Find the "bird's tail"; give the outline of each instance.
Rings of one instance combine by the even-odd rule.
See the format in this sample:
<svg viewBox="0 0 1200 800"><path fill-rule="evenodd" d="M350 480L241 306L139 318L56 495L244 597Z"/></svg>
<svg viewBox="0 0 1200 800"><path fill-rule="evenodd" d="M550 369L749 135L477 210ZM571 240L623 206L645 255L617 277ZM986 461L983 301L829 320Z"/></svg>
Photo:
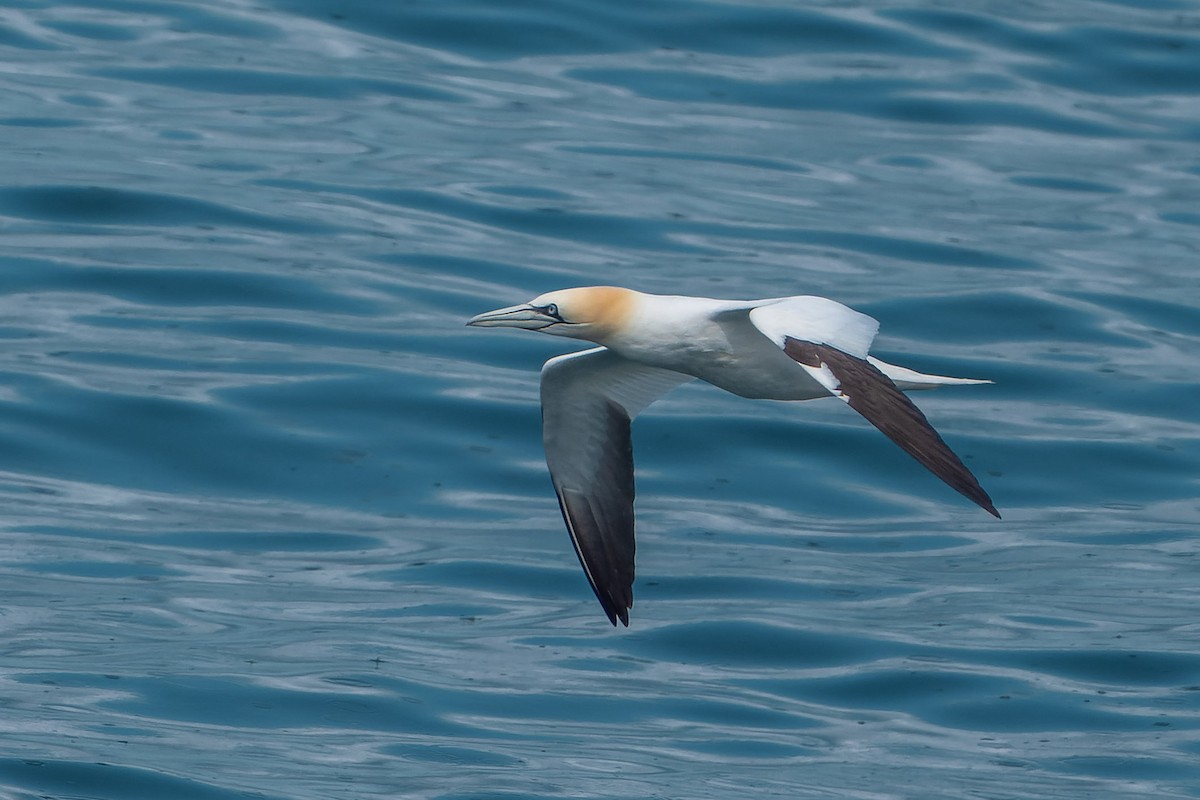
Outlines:
<svg viewBox="0 0 1200 800"><path fill-rule="evenodd" d="M903 391L930 389L946 385L990 384L990 380L962 378L925 374L900 366L889 364L873 357L868 357L868 361L886 375Z"/></svg>

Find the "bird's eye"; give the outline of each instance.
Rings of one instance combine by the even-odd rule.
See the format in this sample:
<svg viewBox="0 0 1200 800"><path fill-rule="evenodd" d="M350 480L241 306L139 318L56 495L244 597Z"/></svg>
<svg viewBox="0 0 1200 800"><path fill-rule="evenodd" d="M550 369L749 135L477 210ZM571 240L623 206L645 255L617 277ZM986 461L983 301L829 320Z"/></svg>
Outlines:
<svg viewBox="0 0 1200 800"><path fill-rule="evenodd" d="M552 303L544 307L544 312L549 316L561 319L559 312L558 305Z"/></svg>

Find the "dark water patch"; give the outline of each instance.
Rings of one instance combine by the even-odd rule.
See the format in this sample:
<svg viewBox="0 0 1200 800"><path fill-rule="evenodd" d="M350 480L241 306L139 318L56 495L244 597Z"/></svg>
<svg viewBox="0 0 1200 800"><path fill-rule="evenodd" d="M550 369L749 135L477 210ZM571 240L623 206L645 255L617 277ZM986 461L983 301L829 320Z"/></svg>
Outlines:
<svg viewBox="0 0 1200 800"><path fill-rule="evenodd" d="M476 601L457 603L424 603L414 600L410 604L379 610L351 611L347 616L357 618L384 620L407 619L443 622L470 623L497 617L511 612L511 607L495 603L490 604Z"/></svg>
<svg viewBox="0 0 1200 800"><path fill-rule="evenodd" d="M261 531L186 531L138 538L181 549L238 553L346 553L377 549L384 543L384 539L371 536L320 531L283 532Z"/></svg>
<svg viewBox="0 0 1200 800"><path fill-rule="evenodd" d="M1200 213L1182 212L1167 212L1159 214L1159 218L1166 222L1192 226L1200 226Z"/></svg>
<svg viewBox="0 0 1200 800"><path fill-rule="evenodd" d="M1054 628L1092 628L1091 624L1079 620L1039 615L1009 615L1008 620L1023 625Z"/></svg>
<svg viewBox="0 0 1200 800"><path fill-rule="evenodd" d="M47 51L54 51L63 49L58 46L42 39L35 38L7 25L0 25L0 46L10 47L24 50Z"/></svg>
<svg viewBox="0 0 1200 800"><path fill-rule="evenodd" d="M310 233L331 232L330 228L319 223L265 215L190 197L98 186L32 186L0 188L0 214L26 219L48 222L106 226L194 226L237 227L293 233Z"/></svg>
<svg viewBox="0 0 1200 800"><path fill-rule="evenodd" d="M939 164L930 158L919 156L896 155L879 159L877 163L886 166L920 170L927 170L936 168Z"/></svg>
<svg viewBox="0 0 1200 800"><path fill-rule="evenodd" d="M238 173L249 173L258 172L264 170L263 166L243 161L236 161L214 160L196 164L197 168L223 172Z"/></svg>
<svg viewBox="0 0 1200 800"><path fill-rule="evenodd" d="M0 325L0 340L18 340L39 338L41 334L36 329L10 326L4 326Z"/></svg>
<svg viewBox="0 0 1200 800"><path fill-rule="evenodd" d="M371 187L318 186L311 184L296 185L293 181L263 181L264 185L280 188L300 188L305 190L347 194L400 207L424 214L435 214L448 218L497 228L508 232L606 245L620 241L624 247L683 252L709 252L705 249L673 240L669 236L677 226L666 220L651 220L634 217L590 212L562 207L516 208L433 191L416 189L382 189Z"/></svg>
<svg viewBox="0 0 1200 800"><path fill-rule="evenodd" d="M347 691L334 680L325 680L307 690L283 688L216 677L174 675L166 677L136 676L123 678L119 687L124 696L104 701L103 705L114 710L136 715L157 716L160 709L170 709L171 720L243 729L276 730L307 727L318 721L324 727L357 730L385 730L399 734L447 737L472 732L470 727L448 720L435 703L407 702L415 686L406 683L404 693Z"/></svg>
<svg viewBox="0 0 1200 800"><path fill-rule="evenodd" d="M110 104L108 100L103 97L96 95L84 93L63 94L59 99L65 103L83 108L107 108Z"/></svg>
<svg viewBox="0 0 1200 800"><path fill-rule="evenodd" d="M988 662L1014 666L1041 673L1047 673L1081 681L1098 682L1120 687L1135 686L1151 686L1172 687L1195 681L1200 674L1200 655L1181 653L1124 651L1115 649L1110 650L1018 651L1010 653L994 653L989 655Z"/></svg>
<svg viewBox="0 0 1200 800"><path fill-rule="evenodd" d="M822 723L812 717L769 707L764 704L724 700L713 697L698 698L664 698L657 703L663 712L673 719L719 728L770 730L797 730L820 727Z"/></svg>
<svg viewBox="0 0 1200 800"><path fill-rule="evenodd" d="M596 52L619 52L634 47L623 32L613 30L602 21L609 12L602 7L576 1L524 0L500 8L481 0L471 0L451 7L435 2L418 2L403 4L360 4L353 8L328 0L272 0L271 5L289 12L314 17L349 29L489 61L543 55Z"/></svg>
<svg viewBox="0 0 1200 800"><path fill-rule="evenodd" d="M998 679L992 676L934 670L903 668L859 671L851 674L824 678L748 680L740 683L790 699L855 709L884 709L909 713L922 717L927 710L973 699L996 691Z"/></svg>
<svg viewBox="0 0 1200 800"><path fill-rule="evenodd" d="M531 341L532 337L505 337L490 335L485 331L479 331L482 335L469 335L463 340L463 357L470 363L520 371L530 387L537 387L541 365L548 359L565 352L561 342ZM491 304L493 308L505 303L516 304L534 295L530 292L509 301L503 300ZM481 304L480 311L489 310Z"/></svg>
<svg viewBox="0 0 1200 800"><path fill-rule="evenodd" d="M132 41L141 37L137 30L126 26L120 26L74 20L51 20L41 22L42 26L73 36L101 41L114 42Z"/></svg>
<svg viewBox="0 0 1200 800"><path fill-rule="evenodd" d="M852 597L864 600L873 600L904 596L920 591L915 588L906 590L879 586L812 584L795 581L765 578L751 575L713 575L676 577L651 574L642 570L636 584L639 599L658 599L677 601L706 600L719 596L723 601L773 599L798 606L802 603L826 601L844 602Z"/></svg>
<svg viewBox="0 0 1200 800"><path fill-rule="evenodd" d="M460 792L454 791L434 795L430 795L431 800L573 800L574 794L551 793L539 788L536 792L512 791L480 791Z"/></svg>
<svg viewBox="0 0 1200 800"><path fill-rule="evenodd" d="M1039 763L1042 768L1078 775L1100 778L1109 778L1124 781L1190 781L1194 786L1198 786L1196 765L1182 760L1171 760L1164 758L1131 755L1124 757L1090 756L1080 755Z"/></svg>
<svg viewBox="0 0 1200 800"><path fill-rule="evenodd" d="M238 387L222 390L221 395L226 402L248 411L261 411L264 417L274 417L280 424L302 426L318 423L327 430L374 430L379 419L397 418L397 424L435 426L457 415L468 428L479 421L471 419L472 400L440 396L441 382L431 375L415 379L411 376L387 374L377 370L354 370L348 375L332 377L322 374L302 383L290 382L285 386L266 385Z"/></svg>
<svg viewBox="0 0 1200 800"><path fill-rule="evenodd" d="M996 733L1069 732L1128 732L1153 730L1154 720L1120 713L1090 703L1090 698L1082 694L1047 691L1023 684L1018 684L985 697L962 698L959 702L924 709L922 717L930 723L958 729Z"/></svg>
<svg viewBox="0 0 1200 800"><path fill-rule="evenodd" d="M1056 231L1071 233L1103 233L1109 230L1108 226L1086 223L1087 222L1041 219L1032 220L1028 219L1012 224L1013 227L1039 230ZM1001 223L997 226L1003 228L1011 223Z"/></svg>
<svg viewBox="0 0 1200 800"><path fill-rule="evenodd" d="M187 372L197 368L204 360L195 353L180 357L149 355L138 353L120 353L110 350L56 350L46 355L57 361L109 367L118 367L151 373L158 372ZM221 363L222 371L237 374L262 374L269 365L244 361L230 363L217 354L212 361ZM100 317L89 317L82 320L103 326L108 318ZM168 330L175 330L181 326L171 323ZM145 330L137 325L130 325L131 330ZM126 327L115 325L111 327Z"/></svg>
<svg viewBox="0 0 1200 800"><path fill-rule="evenodd" d="M740 762L773 761L787 760L821 755L821 749L764 740L723 738L719 741L684 741L679 744L685 750L699 754L706 758L713 758L721 760L736 760Z"/></svg>
<svg viewBox="0 0 1200 800"><path fill-rule="evenodd" d="M387 746L381 751L406 760L459 767L481 766L486 767L517 767L525 764L522 760L496 752L447 744L431 744L427 745L408 743Z"/></svg>
<svg viewBox="0 0 1200 800"><path fill-rule="evenodd" d="M1103 0L1104 3L1115 6L1130 8L1136 10L1187 11L1195 9L1195 5L1189 0ZM1186 17L1176 17L1174 21L1178 25L1186 24Z"/></svg>
<svg viewBox="0 0 1200 800"><path fill-rule="evenodd" d="M464 310L470 311L467 317L506 304L514 304L547 291L547 281L553 280L555 289L565 281L579 280L558 270L512 261L500 261L477 257L465 257L434 253L377 254L374 258L378 263L404 266L404 274L412 276L416 286L426 285L433 287L448 275L465 277L483 283L492 283L511 287L517 299L510 303L502 297L481 297L476 294L471 295L474 304ZM513 253L513 257L519 258L521 253ZM496 256L506 255L497 252Z"/></svg>
<svg viewBox="0 0 1200 800"><path fill-rule="evenodd" d="M1060 30L1059 35L1071 50L1071 59L1058 58L1038 64L1026 64L1013 67L1017 73L1044 83L1088 94L1115 96L1192 95L1200 93L1200 36L1178 28L1167 32L1083 26Z"/></svg>
<svg viewBox="0 0 1200 800"><path fill-rule="evenodd" d="M1131 75L1118 78L1117 86L1147 71L1153 75L1155 60L1169 54L1178 54L1180 66L1195 66L1189 55L1197 41L1196 34L1177 24L1169 29L1138 28L1134 24L1124 28L1088 25L1023 25L1010 19L964 11L927 8L880 9L878 16L913 25L923 31L933 31L976 44L1039 57L1044 61L1035 65L1020 65L1016 72L1051 70L1073 65L1105 65L1105 70L1130 69ZM1194 8L1189 4L1166 0L1141 3L1134 0L1126 5L1141 10ZM1104 89L1104 77L1098 71L1090 82L1093 88ZM1161 18L1145 17L1156 22L1164 22Z"/></svg>
<svg viewBox="0 0 1200 800"><path fill-rule="evenodd" d="M427 584L468 588L475 592L493 593L500 592L522 602L526 599L569 598L578 597L587 584L575 565L564 556L562 566L556 568L512 562L455 560L423 561L398 568L382 570L372 574L376 579L390 581L402 585ZM569 556L569 543L564 531L560 540L565 556Z"/></svg>
<svg viewBox="0 0 1200 800"><path fill-rule="evenodd" d="M514 692L503 690L448 688L388 677L376 678L368 678L370 685L389 691L390 696L414 699L419 705L432 707L447 719L466 718L479 721L481 728L486 720L497 720L499 730L491 735L507 738L514 723L529 726L524 735L534 742L555 742L561 734L557 727L536 724L540 722L557 722L577 725L590 723L614 729L643 722L653 716L656 703L650 699L626 697L615 703L612 696L591 686L577 684L561 687L557 690L543 688L526 692Z"/></svg>
<svg viewBox="0 0 1200 800"><path fill-rule="evenodd" d="M332 313L364 314L378 309L374 303L332 291L314 282L287 276L215 269L96 266L23 258L0 258L0 292L15 294L19 293L78 292L114 297L142 304L171 307L283 308L316 310ZM175 321L110 318L111 327L179 326ZM98 324L105 318L94 315L90 320Z"/></svg>
<svg viewBox="0 0 1200 800"><path fill-rule="evenodd" d="M499 195L525 199L567 201L572 200L572 195L563 191L543 187L511 185L485 185L478 188L489 193Z"/></svg>
<svg viewBox="0 0 1200 800"><path fill-rule="evenodd" d="M1055 33L1032 27L1025 27L997 16L984 15L961 11L918 7L883 9L877 12L880 17L912 25L923 31L929 31L1008 50L1038 55L1066 55L1064 43Z"/></svg>
<svg viewBox="0 0 1200 800"><path fill-rule="evenodd" d="M59 561L19 564L15 565L31 573L40 573L101 580L155 580L163 577L178 576L186 573L159 565L144 563L126 563L97 560L90 561Z"/></svg>
<svg viewBox="0 0 1200 800"><path fill-rule="evenodd" d="M811 407L796 407L795 415L734 417L706 421L666 419L677 428L658 456L659 445L635 432L639 465L659 473L639 483L641 498L657 495L756 503L810 513L815 509L831 519L894 519L909 512L901 501L905 496L938 497L955 504L955 496L917 466L905 454L847 407L827 406L835 418L819 418ZM991 450L982 435L966 436L960 433L949 438L962 457ZM869 552L879 548L879 539L869 535L860 545ZM873 492L875 484L885 484L887 492Z"/></svg>
<svg viewBox="0 0 1200 800"><path fill-rule="evenodd" d="M1094 292L1066 292L1063 296L1084 300L1100 308L1110 310L1135 321L1153 331L1161 331L1190 336L1200 335L1200 307L1179 297L1182 302L1172 302L1123 292L1102 294ZM1200 215L1197 215L1197 224L1200 224Z"/></svg>
<svg viewBox="0 0 1200 800"><path fill-rule="evenodd" d="M90 800L160 800L168 797L180 800L243 800L251 796L265 800L283 797L255 792L251 795L246 792L146 768L112 763L71 761L52 759L22 759L0 759L0 782L20 792L22 797L55 797L86 798Z"/></svg>
<svg viewBox="0 0 1200 800"><path fill-rule="evenodd" d="M1021 128L1082 137L1127 137L1129 132L1081 117L1048 111L1033 105L976 98L970 101L914 96L931 90L929 84L898 78L840 78L828 80L792 80L767 83L676 70L617 68L578 68L568 74L578 80L618 87L643 97L673 103L710 103L801 111L836 112L872 118L932 125ZM977 87L946 85L941 91L974 91Z"/></svg>
<svg viewBox="0 0 1200 800"><path fill-rule="evenodd" d="M1084 533L1056 532L1047 536L1051 540L1083 545L1102 545L1119 546L1126 545L1146 547L1177 543L1190 545L1194 540L1194 533L1184 525L1174 529L1145 528L1141 527L1124 531L1115 531L1107 530L1097 533ZM1109 503L1101 507L1102 512L1126 512L1134 514L1144 511L1145 506L1141 504L1119 504ZM1189 553L1179 557L1190 557Z"/></svg>
<svg viewBox="0 0 1200 800"><path fill-rule="evenodd" d="M1108 329L1108 317L1047 299L1013 291L997 290L982 294L922 298L918 301L907 297L861 304L861 310L881 320L881 334L918 338L928 335L930 320L937 320L939 329L958 344L1034 343L1053 339L1054 343L1077 342L1093 347L1100 345L1141 348L1146 346L1135 338L1115 333Z"/></svg>
<svg viewBox="0 0 1200 800"><path fill-rule="evenodd" d="M1111 194L1119 194L1123 191L1120 187L1096 182L1058 176L1020 176L1009 179L1012 184L1023 186L1069 192Z"/></svg>
<svg viewBox="0 0 1200 800"><path fill-rule="evenodd" d="M1179 421L1190 425L1195 419L1195 405L1188 403L1189 389L1200 390L1200 382L1186 380L1191 377L1176 364L1170 365L1174 374L1163 375L1163 380L1147 380L1144 375L1149 366L1126 371L1115 366L1102 354L1078 352L1069 347L1051 348L1030 346L1030 353L1037 361L1011 362L1002 359L990 360L982 366L956 370L995 381L994 385L976 389L992 400L1040 398L1053 394L1059 398L1058 405L1038 405L1022 413L1022 420L1058 433L1057 440L1075 439L1078 445L1093 444L1108 447L1126 447L1139 458L1152 458L1143 465L1151 469L1156 462L1148 449L1157 449L1169 458L1190 457L1191 453L1179 453L1169 440ZM948 370L939 368L939 362L921 357L907 359L909 366L945 374ZM1093 405L1099 396L1116 407L1129 409L1124 415L1096 410ZM1156 417L1161 417L1163 433L1152 433L1143 429ZM995 444L1007 445L1002 436ZM1097 435L1086 435L1091 428Z"/></svg>
<svg viewBox="0 0 1200 800"><path fill-rule="evenodd" d="M414 342L412 335L385 330L354 330L328 323L321 324L276 320L229 320L225 321L191 321L185 324L187 330L207 335L243 341L270 342L292 345L314 345L382 352L387 351L409 351Z"/></svg>
<svg viewBox="0 0 1200 800"><path fill-rule="evenodd" d="M272 425L295 431L324 432L319 440L338 432L337 443L366 453L359 464L341 464L366 471L359 479L385 481L389 474L399 481L411 481L457 469L464 478L451 483L507 489L526 496L530 480L538 482L539 495L544 489L544 476L515 462L511 453L521 453L540 460L539 410L537 402L502 404L480 399L441 395L437 378L428 375L416 380L409 374L368 371L339 378L316 378L270 386L249 386L221 391L223 401L252 419L270 420ZM449 441L437 433L449 425L456 433ZM330 452L319 461L326 462L337 453Z"/></svg>
<svg viewBox="0 0 1200 800"><path fill-rule="evenodd" d="M147 15L168 19L174 30L197 36L228 37L270 41L278 39L281 35L279 27L247 14L223 13L217 8L187 3L161 2L157 0L104 0L104 7L109 10L122 12L132 15Z"/></svg>
<svg viewBox="0 0 1200 800"><path fill-rule="evenodd" d="M98 391L41 379L17 380L5 375L6 383L22 400L1 402L0 439L7 454L7 468L60 476L66 479L186 493L201 491L226 491L246 497L270 493L291 494L330 484L329 475L314 479L292 467L329 461L331 457L316 442L299 440L274 426L262 425L254 418L217 404ZM113 420L128 420L131 424L114 426ZM312 484L305 490L295 482Z"/></svg>
<svg viewBox="0 0 1200 800"><path fill-rule="evenodd" d="M909 35L894 28L870 22L861 17L850 19L795 7L748 6L729 3L706 3L695 6L679 2L660 2L658 13L674 17L662 44L676 49L759 57L804 53L860 53L879 58L908 56L927 59L963 60L969 57L969 51L944 46L926 38Z"/></svg>
<svg viewBox="0 0 1200 800"><path fill-rule="evenodd" d="M648 634L630 635L628 652L644 658L705 665L811 668L860 663L890 656L896 649L891 643L862 636L819 633L746 620L678 624L659 628Z"/></svg>
<svg viewBox="0 0 1200 800"><path fill-rule="evenodd" d="M601 674L636 673L644 670L646 665L633 660L622 658L603 658L569 657L555 662L556 666L569 670ZM554 642L552 646L569 646L563 639ZM527 639L527 643L537 645Z"/></svg>
<svg viewBox="0 0 1200 800"><path fill-rule="evenodd" d="M1050 439L1009 441L995 436L987 447L988 463L1003 474L1004 493L1014 505L1053 508L1065 503L1071 507L1084 507L1099 513L1109 504L1161 500L1170 501L1191 499L1196 494L1171 477L1181 474L1194 474L1200 467L1200 459L1196 454L1160 450L1154 441L1129 440L1097 441L1062 436ZM1050 419L1051 429L1062 431ZM1107 465L1103 470L1094 469L1096 464Z"/></svg>
<svg viewBox="0 0 1200 800"><path fill-rule="evenodd" d="M46 117L7 117L0 119L0 126L20 128L70 128L79 127L86 124L81 120Z"/></svg>
<svg viewBox="0 0 1200 800"><path fill-rule="evenodd" d="M1123 714L1124 702L1091 692L1047 690L1026 680L996 675L993 668L1006 663L1043 674L1064 675L1063 670L1042 669L1054 660L1072 663L1066 677L1079 677L1074 668L1082 667L1090 679L1096 671L1083 665L1091 659L1109 663L1127 654L1102 652L990 653L963 650L960 655L992 670L971 673L923 667L910 667L863 671L822 678L745 681L747 685L792 699L856 709L885 709L907 713L931 723L970 730L1015 732L1096 730L1111 731L1151 730L1157 718ZM1124 664L1109 676L1121 687L1126 673ZM1181 662L1171 664L1169 670L1175 678L1181 669L1195 669Z"/></svg>
<svg viewBox="0 0 1200 800"><path fill-rule="evenodd" d="M440 518L450 514L459 519L495 520L495 511L481 502L461 504L441 496L442 489L503 494L546 497L551 510L554 496L546 494L545 473L527 466L541 461L539 411L536 403L493 407L487 400L443 396L436 378L414 373L373 372L345 378L319 379L226 390L221 394L230 412L254 425L255 436L275 441L278 436L286 446L279 452L266 451L248 461L258 463L261 472L241 488L278 493L298 493L309 501L323 500L386 513L428 513ZM229 458L246 458L241 440ZM347 450L361 451L363 457L348 461L343 454ZM449 441L444 432L448 424L456 430ZM513 458L513 453L525 454L525 464ZM510 535L525 535L516 529Z"/></svg>
<svg viewBox="0 0 1200 800"><path fill-rule="evenodd" d="M559 148L563 152L569 152L610 157L673 161L671 160L723 164L756 169L803 174L807 174L812 171L799 164L783 160L750 155L740 156L673 149L671 150L593 145L572 145Z"/></svg>
<svg viewBox="0 0 1200 800"><path fill-rule="evenodd" d="M805 244L842 248L853 251L925 264L963 266L1002 270L1040 270L1041 266L1035 261L998 252L981 250L957 245L898 237L847 231L806 230L801 229L794 233L795 241ZM757 235L768 240L788 240L788 234L777 235L771 232L757 232Z"/></svg>
<svg viewBox="0 0 1200 800"><path fill-rule="evenodd" d="M598 5L577 0L520 0L501 9L483 0L470 0L450 7L434 2L415 2L402 5L362 5L352 8L327 0L274 0L271 5L376 36L382 35L483 60L588 53L617 53L658 48L742 56L772 57L800 52L869 54L875 57L911 56L930 59L964 59L967 52L860 18L851 19L793 7L769 7L722 3L689 3L678 0L651 0L638 6L637 14L621 6Z"/></svg>
<svg viewBox="0 0 1200 800"><path fill-rule="evenodd" d="M44 525L25 526L20 533L41 537L66 537L101 541L152 544L187 550L254 554L269 553L349 553L375 549L381 546L385 540L373 536L315 531L280 532L268 531L171 531L159 533L125 532L110 528L87 528ZM54 567L61 562L49 562L43 566ZM137 565L129 564L125 568L134 570ZM108 564L96 564L103 569Z"/></svg>
<svg viewBox="0 0 1200 800"><path fill-rule="evenodd" d="M191 131L175 130L163 130L158 133L159 138L169 141L180 141L185 142L200 141L203 137Z"/></svg>
<svg viewBox="0 0 1200 800"><path fill-rule="evenodd" d="M951 534L929 533L922 529L904 530L910 524L893 518L888 527L897 533L880 535L872 530L839 535L831 535L817 531L782 528L767 534L737 533L738 543L759 543L778 546L782 539L798 550L797 561L804 559L804 551L813 551L843 554L862 553L920 553L954 549L975 544L975 539ZM901 596L909 591L890 588L845 585L838 587L821 587L820 594L825 597L845 597L852 593L862 596L870 595L878 589L890 593L882 596Z"/></svg>
<svg viewBox="0 0 1200 800"><path fill-rule="evenodd" d="M1021 128L1063 135L1098 138L1127 136L1128 132L1084 118L1051 112L1036 106L1011 102L976 100L965 104L961 101L936 98L899 97L880 101L873 106L877 116L915 124L976 126Z"/></svg>
<svg viewBox="0 0 1200 800"><path fill-rule="evenodd" d="M251 69L187 67L164 67L160 68L105 68L92 70L93 77L163 86L173 89L231 95L264 96L287 96L339 100L350 100L372 94L405 99L447 103L464 101L462 97L452 92L413 83L373 78L341 78L324 75L302 74Z"/></svg>
<svg viewBox="0 0 1200 800"><path fill-rule="evenodd" d="M399 206L420 213L430 213L492 227L509 232L602 245L620 242L622 247L695 254L713 254L713 250L684 240L683 235L715 241L726 238L748 241L784 242L837 248L921 263L1001 269L1037 269L1037 263L1025 259L956 245L859 232L791 227L758 227L693 222L677 218L651 219L587 212L563 207L515 208L437 192L418 190L334 186L284 180L268 180L260 183L275 188L347 194ZM427 258L436 263L436 257L413 256L413 260ZM461 259L456 263L471 264Z"/></svg>

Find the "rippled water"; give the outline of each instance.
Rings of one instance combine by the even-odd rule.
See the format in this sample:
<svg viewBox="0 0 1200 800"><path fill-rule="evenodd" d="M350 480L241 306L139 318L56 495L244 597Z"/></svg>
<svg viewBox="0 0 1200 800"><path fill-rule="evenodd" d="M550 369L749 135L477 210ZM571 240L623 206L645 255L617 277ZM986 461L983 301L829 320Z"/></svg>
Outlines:
<svg viewBox="0 0 1200 800"><path fill-rule="evenodd" d="M7 798L790 798L1153 798L1200 796L1200 678L1197 351L1200 346L1200 10L1191 2L728 4L660 0L632 5L543 0L509 3L101 0L71 4L16 0L0 11L0 298L0 496L3 500L0 624L0 797ZM631 629L610 629L572 555L540 457L537 369L564 341L462 327L468 316L558 287L602 282L661 292L741 298L816 292L880 318L879 355L915 368L997 381L917 398L992 493L1005 518L996 522L939 484L839 403L756 404L690 384L639 418L639 579Z"/></svg>

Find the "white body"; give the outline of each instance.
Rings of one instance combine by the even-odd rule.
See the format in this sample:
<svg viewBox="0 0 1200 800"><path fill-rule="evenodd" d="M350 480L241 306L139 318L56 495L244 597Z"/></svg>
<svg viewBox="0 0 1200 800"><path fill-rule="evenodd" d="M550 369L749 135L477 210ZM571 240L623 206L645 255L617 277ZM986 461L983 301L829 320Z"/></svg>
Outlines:
<svg viewBox="0 0 1200 800"><path fill-rule="evenodd" d="M922 374L869 357L867 351L879 324L872 318L826 298L801 296L744 301L726 301L703 298L637 294L627 324L604 339L607 347L630 360L680 372L746 398L801 401L831 396L829 382L818 380L782 351L784 335L828 344L857 357L867 359L904 390L931 388L941 385L981 383L985 381Z"/></svg>

